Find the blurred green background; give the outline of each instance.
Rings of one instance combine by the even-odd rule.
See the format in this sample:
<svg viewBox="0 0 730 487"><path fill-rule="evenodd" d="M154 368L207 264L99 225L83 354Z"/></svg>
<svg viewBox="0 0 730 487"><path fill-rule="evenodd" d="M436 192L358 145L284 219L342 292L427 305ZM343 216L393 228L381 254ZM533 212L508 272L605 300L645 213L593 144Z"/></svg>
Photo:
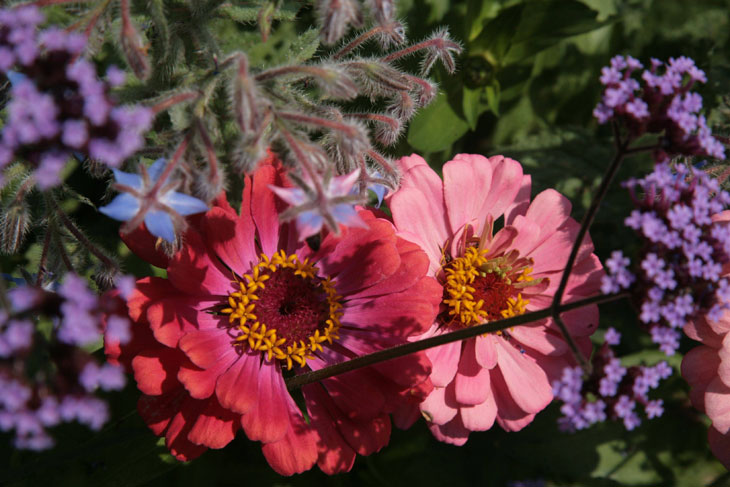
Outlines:
<svg viewBox="0 0 730 487"><path fill-rule="evenodd" d="M412 40L419 40L442 25L465 47L456 76L449 76L439 67L435 75L442 91L434 102L416 116L391 156L420 152L436 169L456 153L506 154L522 162L533 178L533 192L555 186L573 201L575 218L580 218L613 154L609 128L597 125L590 115L601 94L600 69L616 54L629 54L648 64L651 56L662 60L682 55L693 57L710 81L700 88L710 120L720 134L728 135L728 107L724 98L730 91L730 1L660 0L477 0L473 1L403 0L397 5ZM284 485L309 486L442 486L479 485L501 487L523 480L542 481L548 486L730 486L730 475L710 454L706 442L707 420L690 407L686 385L678 374L681 355L669 360L678 373L652 394L665 400L665 415L628 433L619 424L602 424L574 435L557 430L558 405L553 404L520 433L505 433L496 426L489 432L475 433L463 448L437 443L421 422L408 431L394 431L389 447L374 455L357 460L351 473L328 477L315 470L290 478L279 477L266 465L258 444L247 441L242 434L222 451L210 451L188 465L176 462L134 411L138 392L132 383L121 393L107 395L114 411L113 420L98 435L71 424L54 430L59 445L43 455L10 449L10 435L0 435L0 485L106 486ZM317 58L328 51L309 47L317 38L305 33L314 20L311 3L283 2L284 20L275 22L269 44L256 48L268 62L286 59L294 44ZM591 232L599 256L603 259L615 248L632 249L632 236L621 224L629 209L629 198L617 183L609 195ZM625 336L619 351L627 364L653 364L662 359L637 325L632 310L624 304L603 308L600 325L617 327ZM127 271L143 276L154 271L124 250L116 237L116 223L99 217L92 206L67 203L66 208L96 241L122 256ZM98 205L105 189L79 169L68 179L69 185ZM252 39L257 30L250 22L219 25L224 46L235 47L239 39ZM1 259L3 269L34 268L39 245L31 243L21 256ZM618 179L644 174L651 166L649 159L627 159Z"/></svg>

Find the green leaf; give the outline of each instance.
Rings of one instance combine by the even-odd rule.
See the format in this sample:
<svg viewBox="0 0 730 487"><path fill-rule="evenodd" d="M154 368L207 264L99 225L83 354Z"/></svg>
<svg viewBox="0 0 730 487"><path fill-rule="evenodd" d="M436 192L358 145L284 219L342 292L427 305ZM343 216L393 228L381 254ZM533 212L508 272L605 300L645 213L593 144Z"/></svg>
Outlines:
<svg viewBox="0 0 730 487"><path fill-rule="evenodd" d="M501 11L498 16L485 24L481 32L474 40L469 47L470 53L473 54L484 52L489 54L490 60L494 61L496 65L501 65L503 59L509 50L520 23L525 5L521 4L508 8Z"/></svg>
<svg viewBox="0 0 730 487"><path fill-rule="evenodd" d="M296 36L289 49L288 63L297 64L307 61L313 57L320 44L319 39L319 29L311 28L302 34Z"/></svg>
<svg viewBox="0 0 730 487"><path fill-rule="evenodd" d="M174 105L168 109L168 114L172 123L173 129L177 131L185 131L191 124L191 116L190 111L188 108L189 103L180 103L175 105Z"/></svg>
<svg viewBox="0 0 730 487"><path fill-rule="evenodd" d="M298 33L292 23L283 23L275 30L266 43L255 42L260 39L259 33L248 33L255 36L250 48L245 50L252 66L263 68L287 64L299 64L311 59L319 46L319 30L312 28L302 33Z"/></svg>
<svg viewBox="0 0 730 487"><path fill-rule="evenodd" d="M414 118L409 127L407 141L414 149L425 152L434 152L447 149L457 140L469 130L469 124L453 110L448 101L446 94L440 93L432 103L417 114Z"/></svg>
<svg viewBox="0 0 730 487"><path fill-rule="evenodd" d="M555 44L565 38L592 31L611 23L614 19L609 19L602 21L597 21L597 12L577 0L530 1L526 6L525 15L522 15L517 31L512 39L512 44L505 61L507 63L519 61L535 54Z"/></svg>
<svg viewBox="0 0 730 487"><path fill-rule="evenodd" d="M450 0L424 0L425 4L430 6L430 14L427 19L427 23L436 23L441 22L443 18L449 10L451 4Z"/></svg>
<svg viewBox="0 0 730 487"><path fill-rule="evenodd" d="M479 115L485 110L481 109L484 105L484 88L480 87L472 89L464 86L462 100L462 105L463 112L471 130L475 130Z"/></svg>
<svg viewBox="0 0 730 487"><path fill-rule="evenodd" d="M248 24L257 22L259 13L261 9L261 5L248 5L244 6L225 4L218 9L219 13L230 19L240 23ZM272 20L291 21L295 20L299 8L296 4L286 3L272 13Z"/></svg>
<svg viewBox="0 0 730 487"><path fill-rule="evenodd" d="M492 111L495 115L499 115L499 88L496 82L492 85L472 88L467 87L463 87L462 110L465 118L471 130L475 130L479 119L480 115L487 111Z"/></svg>
<svg viewBox="0 0 730 487"><path fill-rule="evenodd" d="M499 115L500 85L496 80L494 84L486 87L486 91L487 103L491 111L497 116Z"/></svg>
<svg viewBox="0 0 730 487"><path fill-rule="evenodd" d="M485 2L481 0L469 0L467 3L467 12L465 18L465 41L471 41L477 37L482 31L486 20L495 16L500 7L497 2Z"/></svg>
<svg viewBox="0 0 730 487"><path fill-rule="evenodd" d="M565 38L592 31L611 23L615 19L611 18L601 21L597 20L597 12L577 0L532 0L501 10L498 16L487 22L480 33L470 45L471 52L486 52L499 65L511 64L529 57L555 44Z"/></svg>

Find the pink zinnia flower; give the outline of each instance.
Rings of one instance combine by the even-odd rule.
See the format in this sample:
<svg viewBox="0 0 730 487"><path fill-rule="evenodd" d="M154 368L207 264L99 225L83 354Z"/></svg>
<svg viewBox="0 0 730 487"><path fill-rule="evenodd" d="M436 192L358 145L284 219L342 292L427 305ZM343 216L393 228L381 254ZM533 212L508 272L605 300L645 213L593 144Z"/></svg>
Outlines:
<svg viewBox="0 0 730 487"><path fill-rule="evenodd" d="M430 259L430 271L444 286L443 301L437 318L425 337L549 307L558 284L579 226L570 216L571 205L567 199L553 190L542 191L530 202L531 178L523 174L520 163L502 156L461 155L443 165L443 182L421 157L415 155L401 159L400 163L404 174L401 187L390 199L389 205L399 235L423 247ZM568 346L551 318L533 323L428 350L433 366L431 378L435 389L419 407L434 435L440 440L455 444L465 444L470 432L490 429L495 420L506 430L515 431L527 425L553 398L551 381L559 378L563 368L575 362ZM602 269L590 239L585 239L565 293L565 302L590 296L599 292ZM589 337L598 326L598 311L596 305L563 313L564 322L585 354L591 349Z"/></svg>
<svg viewBox="0 0 730 487"><path fill-rule="evenodd" d="M691 338L702 343L686 354L682 361L681 369L682 375L691 387L690 399L694 407L706 413L713 423L708 432L709 445L713 453L726 467L730 469L730 333L730 310L726 310L716 322L705 316L688 322L684 327L685 333ZM730 222L730 211L725 211L714 216L713 222ZM723 277L730 277L730 265L726 263L723 269Z"/></svg>
<svg viewBox="0 0 730 487"><path fill-rule="evenodd" d="M108 341L106 351L111 360L130 364L142 395L138 410L154 433L165 437L168 448L180 461L195 458L208 448L221 448L231 441L241 426L250 439L263 442L263 454L277 472L288 475L310 469L315 462L328 474L351 469L356 453L367 455L380 449L388 442L391 425L388 413L396 413L397 424L404 426L407 420L401 413L430 392L430 365L424 354L411 355L304 386L302 391L288 392L283 374L299 374L404 342L411 336L426 331L436 315L442 287L427 275L428 258L417 246L396 236L393 224L364 210L358 214L370 228L342 228L342 235L325 234L318 251L301 242L294 224L280 224L278 216L282 205L270 188L288 185L278 163L262 163L252 178L246 178L240 217L221 196L215 207L194 221L184 236L184 247L171 259L156 251L153 240L141 230L125 238L134 251L150 262L167 270L167 279L152 277L139 280L126 303L134 332L131 342L124 346ZM302 394L308 420L293 398Z"/></svg>

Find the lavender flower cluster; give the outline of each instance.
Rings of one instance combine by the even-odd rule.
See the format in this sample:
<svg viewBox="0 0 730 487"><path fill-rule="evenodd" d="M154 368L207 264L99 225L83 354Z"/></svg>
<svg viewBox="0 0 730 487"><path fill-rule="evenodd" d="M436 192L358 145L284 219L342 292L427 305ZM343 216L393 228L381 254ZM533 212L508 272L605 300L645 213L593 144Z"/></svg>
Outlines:
<svg viewBox="0 0 730 487"><path fill-rule="evenodd" d="M84 280L70 273L56 293L25 285L14 288L7 294L10 301L9 312L0 312L0 431L15 431L15 448L40 450L52 447L54 442L47 429L64 422L76 421L95 430L99 430L110 417L107 403L93 394L98 389L106 391L123 389L126 381L123 368L107 364L100 364L81 347L100 341L102 329L101 315L114 307L109 297L100 298L90 291ZM112 314L107 320L107 330L123 343L130 340L129 322L125 317ZM36 348L46 350L50 361L31 373L27 365ZM53 330L49 335L41 333L36 325L42 316L54 322ZM133 281L123 278L118 285L120 294L131 292Z"/></svg>
<svg viewBox="0 0 730 487"><path fill-rule="evenodd" d="M53 28L38 32L38 26L45 18L35 6L0 10L0 72L12 79L11 99L7 108L8 115L0 141L0 170L15 159L25 160L35 168L35 180L42 189L58 185L60 172L71 154L80 154L116 167L144 144L142 133L149 128L153 117L152 111L142 107L117 107L109 94L110 88L124 82L124 72L112 67L107 73L107 82L98 79L94 65L80 56L85 48L87 39L82 35Z"/></svg>
<svg viewBox="0 0 730 487"><path fill-rule="evenodd" d="M665 161L676 155L706 156L725 159L724 147L712 134L705 117L699 113L702 108L702 98L699 94L690 92L696 82L706 83L706 74L697 67L692 59L686 57L670 58L667 64L655 59L651 59L651 69L641 71L640 81L631 76L643 68L641 63L630 56L617 56L611 59L610 65L603 68L600 80L605 87L602 100L592 112L601 124L613 120L619 120L628 130L629 139L634 139L646 133L663 134L660 147L655 154L656 161Z"/></svg>
<svg viewBox="0 0 730 487"><path fill-rule="evenodd" d="M615 251L606 264L608 272L602 282L602 292L609 293L634 286L640 310L639 318L648 328L654 341L668 355L672 355L679 346L680 328L689 320L706 313L710 319L717 320L730 303L730 283L722 274L723 265L730 260L730 228L726 222L718 221L718 216L730 203L730 194L720 189L719 183L700 170L678 165L674 172L668 164L659 164L651 174L641 180L630 180L625 183L637 208L624 222L637 232L644 244L640 254L640 267L633 272L629 270L629 259Z"/></svg>
<svg viewBox="0 0 730 487"><path fill-rule="evenodd" d="M593 372L585 381L581 367L568 367L564 369L561 379L553 382L553 394L564 403L561 407L562 416L559 420L559 427L566 431L580 430L607 419L621 420L627 430L632 430L642 423L637 411L637 403L643 406L644 412L648 420L663 415L663 403L662 399L650 400L648 396L649 391L658 387L660 380L668 378L672 373L671 367L664 361L652 367L641 366L623 367L610 346L620 343L620 333L610 327L605 336L605 342L593 358Z"/></svg>

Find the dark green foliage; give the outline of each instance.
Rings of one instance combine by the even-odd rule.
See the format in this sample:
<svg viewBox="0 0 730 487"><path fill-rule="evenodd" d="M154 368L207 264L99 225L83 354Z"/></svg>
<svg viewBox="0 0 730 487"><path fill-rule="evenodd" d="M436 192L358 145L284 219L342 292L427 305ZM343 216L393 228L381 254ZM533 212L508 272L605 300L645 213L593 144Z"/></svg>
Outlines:
<svg viewBox="0 0 730 487"><path fill-rule="evenodd" d="M722 0L403 0L398 14L408 22L411 39L419 40L438 25L446 25L465 48L455 76L436 70L442 93L413 119L392 156L420 152L436 168L458 152L507 155L521 161L533 180L533 193L553 186L571 199L576 217L583 214L613 153L610 130L594 122L591 113L600 96L599 71L614 54L630 54L647 64L650 57L692 56L708 75L709 83L701 88L707 110L724 135L730 133L730 109L720 98L730 93L730 1ZM281 486L504 486L514 480L545 479L548 486L605 487L629 486L730 487L730 476L710 454L706 440L707 420L689 406L687 386L677 374L652 394L665 399L665 415L628 433L618 424L604 424L573 435L557 431L558 406L552 405L520 433L505 433L496 426L488 432L474 433L466 446L459 448L435 442L421 421L407 431L394 431L389 447L368 458L358 458L352 473L327 478L317 470L291 478L278 477L267 465L257 443L247 441L242 433L223 451L210 451L190 464L178 464L135 413L138 392L132 383L124 392L107 396L114 411L112 422L99 434L72 425L54 431L59 446L43 454L14 451L8 434L0 434L0 486L206 486L210 485ZM160 116L148 141L149 158L167 154L196 117L204 121L223 163L227 165L240 134L232 115L226 78L218 65L233 51L245 52L252 69L316 60L328 53L311 24L312 8L308 3L291 1L137 0L132 3L133 19L149 48L152 71L149 80L129 83L117 94L125 102L144 100L151 105L180 93L200 91L209 103L190 100ZM141 276L162 274L130 253L116 236L117 224L100 216L93 208L109 200L103 183L78 170L67 180L68 190L59 194L60 205L86 230L92 240L119 257L125 272ZM617 183L610 192L590 233L602 260L613 250L633 251L632 233L621 224L631 207L627 194ZM601 327L616 326L625 336L618 354L628 356L628 362L653 364L660 360L627 303L602 308ZM54 218L44 218L44 200L31 194L31 231L19 254L0 257L0 268L20 278L19 268L37 269L43 241L32 229L59 225ZM111 13L99 18L107 39L97 54L101 69L124 60L116 41L120 26ZM46 9L50 21L68 25L78 20L79 5ZM630 158L617 177L618 181L646 173L652 165L648 159ZM61 246L81 269L92 270L63 232L57 233ZM272 7L269 38L263 43L257 22L262 8ZM0 195L4 212L22 178L21 174ZM62 257L56 251L49 254L48 270L63 271ZM240 177L228 182L231 202L240 197ZM82 193L92 204L78 205ZM678 371L680 356L671 363Z"/></svg>

